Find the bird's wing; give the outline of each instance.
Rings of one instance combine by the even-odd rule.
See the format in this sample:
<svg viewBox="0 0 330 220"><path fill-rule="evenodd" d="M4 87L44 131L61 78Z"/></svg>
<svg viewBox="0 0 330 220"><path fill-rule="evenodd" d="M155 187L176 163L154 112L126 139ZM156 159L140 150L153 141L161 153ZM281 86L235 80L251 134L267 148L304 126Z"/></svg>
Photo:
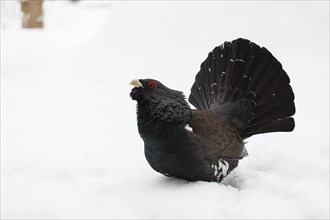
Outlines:
<svg viewBox="0 0 330 220"><path fill-rule="evenodd" d="M188 121L189 125L192 129L194 134L198 135L202 140L203 151L205 155L205 158L211 161L216 161L220 158L235 159L240 159L245 156L247 156L247 152L236 128L235 128L229 123L224 120L217 114L213 112L205 111L194 111L192 118Z"/></svg>

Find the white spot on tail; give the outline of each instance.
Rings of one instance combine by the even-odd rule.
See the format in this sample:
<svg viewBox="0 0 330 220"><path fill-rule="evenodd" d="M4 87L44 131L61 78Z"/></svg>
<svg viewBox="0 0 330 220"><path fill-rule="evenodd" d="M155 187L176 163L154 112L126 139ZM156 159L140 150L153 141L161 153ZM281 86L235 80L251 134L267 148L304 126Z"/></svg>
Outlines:
<svg viewBox="0 0 330 220"><path fill-rule="evenodd" d="M235 59L235 63L236 61L245 63L246 62L242 59Z"/></svg>

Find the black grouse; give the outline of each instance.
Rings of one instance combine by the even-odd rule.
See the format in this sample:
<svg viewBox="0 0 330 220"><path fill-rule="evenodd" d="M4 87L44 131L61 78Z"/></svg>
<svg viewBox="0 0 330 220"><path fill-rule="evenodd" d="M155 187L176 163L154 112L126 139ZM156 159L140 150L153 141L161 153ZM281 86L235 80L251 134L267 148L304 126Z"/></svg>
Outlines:
<svg viewBox="0 0 330 220"><path fill-rule="evenodd" d="M197 110L191 109L182 92L170 89L157 80L151 79L145 79L133 80L130 84L134 86L130 94L131 98L137 101L137 120L139 133L144 142L145 157L154 170L167 176L171 176L191 181L212 181L221 182L238 164L239 160L248 155L244 145L244 140L250 136L262 133L285 131L292 131L295 126L294 120L291 116L295 114L294 94L290 84L289 77L283 69L281 64L267 49L245 39L237 39L231 42L226 42L212 50L206 59L201 65L201 69L197 74L188 100Z"/></svg>

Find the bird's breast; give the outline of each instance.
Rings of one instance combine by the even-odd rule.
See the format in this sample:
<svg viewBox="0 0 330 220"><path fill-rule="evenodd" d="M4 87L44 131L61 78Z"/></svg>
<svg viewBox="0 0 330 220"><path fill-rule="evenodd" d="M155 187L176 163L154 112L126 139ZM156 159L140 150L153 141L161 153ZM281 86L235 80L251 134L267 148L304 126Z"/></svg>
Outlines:
<svg viewBox="0 0 330 220"><path fill-rule="evenodd" d="M199 143L193 141L192 132L187 131L184 126L179 127L173 127L160 131L158 129L158 135L156 136L148 134L143 134L141 135L144 141L145 156L149 164L154 170L167 176L171 176L191 180L196 180L201 179L200 175L204 175L207 180L210 171L209 170L209 164L204 160L204 156L201 150Z"/></svg>

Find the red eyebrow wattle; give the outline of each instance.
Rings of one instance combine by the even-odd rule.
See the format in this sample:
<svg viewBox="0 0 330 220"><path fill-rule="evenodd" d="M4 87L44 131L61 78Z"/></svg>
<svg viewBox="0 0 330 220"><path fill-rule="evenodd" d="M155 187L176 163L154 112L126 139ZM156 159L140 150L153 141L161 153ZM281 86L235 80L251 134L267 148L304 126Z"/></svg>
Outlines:
<svg viewBox="0 0 330 220"><path fill-rule="evenodd" d="M157 83L154 81L149 81L148 84L149 87L152 86L155 88L157 88Z"/></svg>

